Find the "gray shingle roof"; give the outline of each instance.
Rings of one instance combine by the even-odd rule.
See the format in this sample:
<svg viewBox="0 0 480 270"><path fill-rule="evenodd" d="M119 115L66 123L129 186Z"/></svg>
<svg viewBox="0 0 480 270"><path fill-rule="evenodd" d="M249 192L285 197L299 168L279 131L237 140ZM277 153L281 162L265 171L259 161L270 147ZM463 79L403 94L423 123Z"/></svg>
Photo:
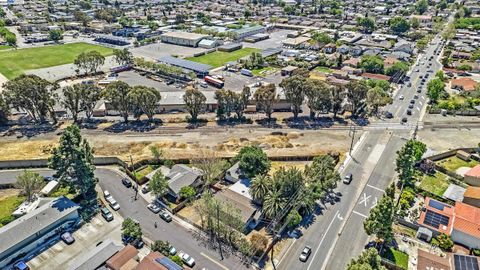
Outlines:
<svg viewBox="0 0 480 270"><path fill-rule="evenodd" d="M88 270L95 269L101 265L111 257L118 252L124 247L113 243L111 239L108 239L93 249L87 252L82 254L73 261L68 269L73 270Z"/></svg>
<svg viewBox="0 0 480 270"><path fill-rule="evenodd" d="M51 224L77 210L79 206L64 196L59 198L53 199L48 203L46 203L29 213L15 220L1 228L0 229L0 254L2 254L9 249L27 239L28 237L37 233L51 225Z"/></svg>
<svg viewBox="0 0 480 270"><path fill-rule="evenodd" d="M169 180L169 186L172 191L178 194L181 188L185 186L189 186L194 183L197 179L203 175L202 171L196 168L189 167L183 164L175 164L172 168L167 176L166 176Z"/></svg>

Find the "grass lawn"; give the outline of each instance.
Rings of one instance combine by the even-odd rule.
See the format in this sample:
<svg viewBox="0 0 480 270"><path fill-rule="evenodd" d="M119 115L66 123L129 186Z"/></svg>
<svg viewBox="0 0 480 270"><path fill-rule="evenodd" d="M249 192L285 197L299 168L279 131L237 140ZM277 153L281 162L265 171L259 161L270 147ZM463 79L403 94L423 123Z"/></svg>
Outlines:
<svg viewBox="0 0 480 270"><path fill-rule="evenodd" d="M112 49L106 47L84 43L70 43L72 44L67 44L47 46L40 47L6 51L7 52L0 52L0 72L9 79L13 79L27 70L43 68L65 64L72 63L81 52L95 50L106 56L110 55L113 53Z"/></svg>
<svg viewBox="0 0 480 270"><path fill-rule="evenodd" d="M48 196L48 197L52 197L54 198L62 196L64 196L70 199L72 199L74 198L76 194L75 193L71 193L68 191L70 191L69 187L65 186L66 187L60 187L55 191Z"/></svg>
<svg viewBox="0 0 480 270"><path fill-rule="evenodd" d="M328 74L332 73L332 70L330 68L326 67L319 66L314 69L316 71L322 72Z"/></svg>
<svg viewBox="0 0 480 270"><path fill-rule="evenodd" d="M16 196L10 196L0 200L0 221L5 220L3 219L8 219L16 208L25 200L25 197L14 195ZM2 227L2 225L0 222L0 227Z"/></svg>
<svg viewBox="0 0 480 270"><path fill-rule="evenodd" d="M4 50L12 48L11 46L5 45L0 45L0 50Z"/></svg>
<svg viewBox="0 0 480 270"><path fill-rule="evenodd" d="M406 270L407 268L408 270L408 254L405 253L394 249L391 247L384 251L383 257L393 262L398 266Z"/></svg>
<svg viewBox="0 0 480 270"><path fill-rule="evenodd" d="M448 176L442 173L438 172L436 172L433 176L429 175L423 175L419 188L428 191L441 197L450 184L447 178Z"/></svg>
<svg viewBox="0 0 480 270"><path fill-rule="evenodd" d="M258 52L261 50L254 48L244 48L231 52L222 52L218 51L197 57L191 57L186 59L189 60L205 64L213 66L214 68L222 66L231 61L236 61L241 58L251 54L253 52Z"/></svg>
<svg viewBox="0 0 480 270"><path fill-rule="evenodd" d="M266 74L264 73L274 72L278 69L274 67L263 67L265 68L256 69L252 70L253 75L257 76L261 76Z"/></svg>
<svg viewBox="0 0 480 270"><path fill-rule="evenodd" d="M458 169L462 167L473 167L479 164L477 161L472 160L469 162L467 162L455 156L439 161L438 164L442 166L448 170L452 172L454 172Z"/></svg>
<svg viewBox="0 0 480 270"><path fill-rule="evenodd" d="M153 171L157 168L156 166L148 165L136 171L135 172L134 174L139 180Z"/></svg>

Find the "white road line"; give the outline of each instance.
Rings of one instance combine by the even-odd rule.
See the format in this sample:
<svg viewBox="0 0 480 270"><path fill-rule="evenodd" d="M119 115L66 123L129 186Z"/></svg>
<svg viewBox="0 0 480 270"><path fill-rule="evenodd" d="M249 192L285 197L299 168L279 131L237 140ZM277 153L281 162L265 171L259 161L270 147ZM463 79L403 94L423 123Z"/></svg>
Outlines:
<svg viewBox="0 0 480 270"><path fill-rule="evenodd" d="M280 260L276 265L278 267L286 256L286 254L288 254L290 250L294 245L297 240L297 239L296 237L288 248L286 252L285 252ZM273 261L273 258L272 259Z"/></svg>
<svg viewBox="0 0 480 270"><path fill-rule="evenodd" d="M211 261L216 264L222 268L226 270L228 270L230 269L226 267L221 264L215 260L211 258L202 252L200 254Z"/></svg>
<svg viewBox="0 0 480 270"><path fill-rule="evenodd" d="M331 221L329 225L324 233L324 234L321 240L318 245L317 249L316 249L314 254L307 268L307 270L309 270L312 265L317 254L327 234L333 223L336 219L338 214L339 214L339 210L338 209Z"/></svg>
<svg viewBox="0 0 480 270"><path fill-rule="evenodd" d="M354 213L365 218L369 217L365 215L356 211L353 211L353 213Z"/></svg>
<svg viewBox="0 0 480 270"><path fill-rule="evenodd" d="M380 188L373 186L369 184L365 185L371 188L375 189L379 191L384 192L384 190Z"/></svg>

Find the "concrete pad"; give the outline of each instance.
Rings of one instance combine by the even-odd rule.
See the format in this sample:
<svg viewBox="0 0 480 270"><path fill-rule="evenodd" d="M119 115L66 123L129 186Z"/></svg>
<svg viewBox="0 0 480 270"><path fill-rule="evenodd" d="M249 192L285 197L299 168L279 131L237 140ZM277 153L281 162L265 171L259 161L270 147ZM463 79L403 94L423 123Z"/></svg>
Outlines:
<svg viewBox="0 0 480 270"><path fill-rule="evenodd" d="M457 174L462 176L462 177L472 168L468 167L461 167L457 169L456 172Z"/></svg>

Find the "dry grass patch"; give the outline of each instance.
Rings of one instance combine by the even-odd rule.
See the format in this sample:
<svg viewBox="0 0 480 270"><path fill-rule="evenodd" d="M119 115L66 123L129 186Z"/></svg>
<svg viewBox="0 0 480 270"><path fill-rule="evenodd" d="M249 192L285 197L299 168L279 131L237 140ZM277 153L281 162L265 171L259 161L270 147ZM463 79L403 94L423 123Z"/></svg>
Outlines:
<svg viewBox="0 0 480 270"><path fill-rule="evenodd" d="M20 141L4 142L0 142L0 152L3 154L0 156L0 160L9 160L32 159L36 159L47 158L52 154L50 154L52 149L57 146L58 143L57 140L34 140L30 141Z"/></svg>

